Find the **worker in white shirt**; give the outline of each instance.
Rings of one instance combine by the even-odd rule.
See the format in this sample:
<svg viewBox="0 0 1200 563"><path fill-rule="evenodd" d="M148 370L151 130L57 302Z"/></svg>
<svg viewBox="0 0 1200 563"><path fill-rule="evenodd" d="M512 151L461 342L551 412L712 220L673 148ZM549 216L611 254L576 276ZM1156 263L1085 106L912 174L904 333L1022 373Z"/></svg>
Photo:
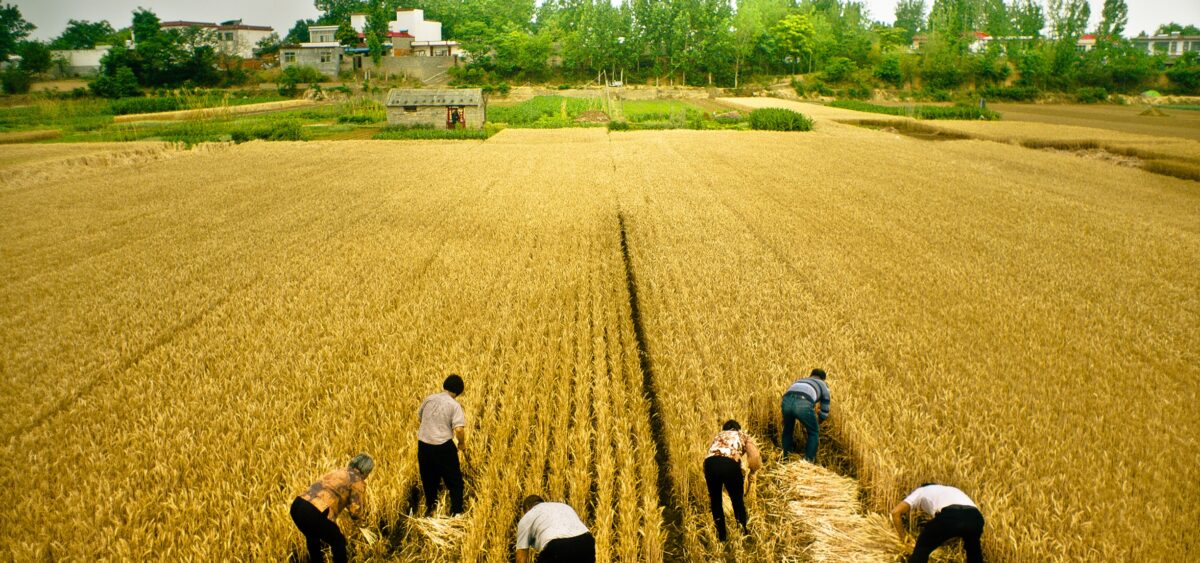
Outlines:
<svg viewBox="0 0 1200 563"><path fill-rule="evenodd" d="M595 563L595 539L570 505L562 503L547 502L538 495L530 495L522 502L525 513L518 523L516 542L516 563L529 563L531 549L538 551L537 563Z"/></svg>
<svg viewBox="0 0 1200 563"><path fill-rule="evenodd" d="M901 539L906 538L906 530L902 520L903 516L911 511L922 512L933 516L920 533L913 551L908 563L926 563L933 551L950 539L958 537L962 539L968 563L983 563L980 539L985 525L983 516L973 501L962 491L954 487L932 483L925 483L913 491L892 509L891 519Z"/></svg>

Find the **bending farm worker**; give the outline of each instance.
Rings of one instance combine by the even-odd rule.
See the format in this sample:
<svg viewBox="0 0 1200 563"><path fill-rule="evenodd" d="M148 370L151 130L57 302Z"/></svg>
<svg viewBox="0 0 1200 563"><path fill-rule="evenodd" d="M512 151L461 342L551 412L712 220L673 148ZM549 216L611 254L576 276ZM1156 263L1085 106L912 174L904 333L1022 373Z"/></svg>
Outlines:
<svg viewBox="0 0 1200 563"><path fill-rule="evenodd" d="M810 462L815 463L819 437L819 423L825 421L829 416L831 399L829 389L825 382L826 374L823 369L813 369L810 376L796 381L788 388L783 396L781 406L783 422L782 449L785 461L793 449L793 436L796 422L799 421L805 428L807 435L805 458ZM816 411L816 406L819 402L820 409L819 417Z"/></svg>
<svg viewBox="0 0 1200 563"><path fill-rule="evenodd" d="M458 457L459 450L466 456L465 435L465 413L456 398L464 392L464 382L460 376L452 374L443 381L443 392L430 395L423 400L417 413L420 423L418 434L418 464L425 497L425 513L427 517L433 515L441 483L444 482L449 492L451 506L450 515L458 515L464 511L463 489L463 477Z"/></svg>
<svg viewBox="0 0 1200 563"><path fill-rule="evenodd" d="M725 516L722 500L722 489L728 492L734 511L735 516L745 534L747 530L748 517L744 500L750 481L742 473L741 461L745 457L751 476L761 468L761 455L756 445L750 437L741 431L740 424L735 420L728 420L712 441L704 465L704 473L710 500L710 507L719 539L724 542L727 538Z"/></svg>
<svg viewBox="0 0 1200 563"><path fill-rule="evenodd" d="M530 495L524 499L522 505L524 513L517 526L516 543L516 563L530 563L530 549L538 552L537 563L595 563L595 542L594 538L572 507L564 503L547 502L538 495Z"/></svg>
<svg viewBox="0 0 1200 563"><path fill-rule="evenodd" d="M916 489L892 509L891 517L894 527L902 540L907 536L902 520L903 516L911 511L923 512L933 516L918 536L914 549L908 563L925 563L933 551L947 541L955 537L962 538L968 563L982 563L983 559L980 540L985 524L983 516L972 500L962 491L954 487L930 483L926 483Z"/></svg>
<svg viewBox="0 0 1200 563"><path fill-rule="evenodd" d="M334 563L347 562L346 539L335 521L343 509L356 521L361 517L365 498L365 480L374 468L374 460L366 453L360 453L352 459L346 468L335 470L324 475L304 493L294 499L290 509L292 520L305 537L309 563L323 563L322 543L329 544Z"/></svg>

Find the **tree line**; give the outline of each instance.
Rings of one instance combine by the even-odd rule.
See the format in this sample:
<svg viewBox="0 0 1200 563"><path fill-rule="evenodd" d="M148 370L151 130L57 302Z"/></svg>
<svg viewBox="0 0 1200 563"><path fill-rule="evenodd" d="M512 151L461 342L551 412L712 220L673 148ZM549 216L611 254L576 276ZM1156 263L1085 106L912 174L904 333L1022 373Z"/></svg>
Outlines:
<svg viewBox="0 0 1200 563"><path fill-rule="evenodd" d="M443 22L443 37L458 40L471 57L453 72L458 83L487 85L510 81L569 82L622 77L628 82L736 87L770 81L781 75L806 75L797 88L850 97L866 97L877 87L922 91L934 96L970 88L1008 88L1009 95L1028 96L1044 90L1069 92L1086 88L1131 93L1145 87L1162 86L1183 93L1200 93L1200 62L1192 52L1170 65L1164 55L1144 52L1127 37L1128 8L1125 0L1104 0L1098 26L1089 30L1090 4L1082 0L900 0L890 22L874 19L862 2L853 0L624 0L616 5L606 0L420 0L315 0L319 18L297 21L284 37L272 36L258 45L258 53L273 54L283 45L307 41L309 25L338 25L342 43L367 46L375 57L381 56L388 24L398 8L421 8L429 19ZM128 95L140 87L208 86L246 79L235 59L218 54L203 29L162 31L156 14L139 8L129 29L116 30L107 22L71 21L62 34L47 44L25 39L33 28L12 5L0 10L0 60L19 53L23 62L15 72L38 73L50 68L50 49L88 48L102 42L114 45L92 90L101 95ZM350 15L367 13L365 39L350 27ZM1155 32L1200 33L1195 27L1170 23ZM1094 50L1079 50L1077 42L1087 32L1097 36ZM993 39L981 50L975 32L987 33ZM919 37L922 48L914 53L910 46ZM133 48L124 48L125 39L137 38Z"/></svg>

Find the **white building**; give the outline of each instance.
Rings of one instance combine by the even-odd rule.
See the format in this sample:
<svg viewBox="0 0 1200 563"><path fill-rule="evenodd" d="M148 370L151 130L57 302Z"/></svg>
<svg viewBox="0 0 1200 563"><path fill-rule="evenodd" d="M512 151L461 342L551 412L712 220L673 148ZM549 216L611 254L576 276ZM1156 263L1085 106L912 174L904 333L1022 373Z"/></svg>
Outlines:
<svg viewBox="0 0 1200 563"><path fill-rule="evenodd" d="M401 9L396 11L396 19L388 24L388 35L393 54L400 56L406 55L423 56L456 56L461 54L458 42L443 40L441 22L426 20L422 9ZM367 21L367 14L351 14L351 27L363 37Z"/></svg>
<svg viewBox="0 0 1200 563"><path fill-rule="evenodd" d="M1200 52L1200 36L1185 36L1176 31L1168 35L1158 35L1147 37L1136 37L1132 39L1134 44L1144 49L1151 55L1160 54L1173 59L1181 56L1188 51Z"/></svg>
<svg viewBox="0 0 1200 563"><path fill-rule="evenodd" d="M167 30L175 29L180 30L196 27L214 33L214 46L220 53L249 59L255 56L254 50L259 41L274 33L273 27L244 25L241 20L233 20L220 24L205 22L175 21L160 23L160 29Z"/></svg>
<svg viewBox="0 0 1200 563"><path fill-rule="evenodd" d="M94 49L76 50L58 50L52 51L52 58L64 61L65 74L69 76L93 76L99 73L101 67L100 62L101 58L113 48L109 45L96 45Z"/></svg>

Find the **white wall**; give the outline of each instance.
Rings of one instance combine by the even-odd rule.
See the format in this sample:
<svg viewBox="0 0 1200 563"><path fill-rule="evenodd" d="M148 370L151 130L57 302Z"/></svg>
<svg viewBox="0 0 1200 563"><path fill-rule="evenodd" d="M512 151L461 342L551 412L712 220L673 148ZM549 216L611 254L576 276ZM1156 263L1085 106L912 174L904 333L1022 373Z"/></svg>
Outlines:
<svg viewBox="0 0 1200 563"><path fill-rule="evenodd" d="M67 61L67 65L73 73L84 75L90 75L99 71L101 58L113 48L107 45L99 45L95 49L85 50L58 50L52 51L52 55L56 57L62 57Z"/></svg>
<svg viewBox="0 0 1200 563"><path fill-rule="evenodd" d="M356 32L360 33L364 33L365 28L367 19L367 15L363 14L352 14L350 22L351 22L351 26Z"/></svg>
<svg viewBox="0 0 1200 563"><path fill-rule="evenodd" d="M425 21L423 10L416 9L412 10L397 11L396 20L390 23L390 30L394 32L406 31L413 36L415 41L441 41L441 22Z"/></svg>

